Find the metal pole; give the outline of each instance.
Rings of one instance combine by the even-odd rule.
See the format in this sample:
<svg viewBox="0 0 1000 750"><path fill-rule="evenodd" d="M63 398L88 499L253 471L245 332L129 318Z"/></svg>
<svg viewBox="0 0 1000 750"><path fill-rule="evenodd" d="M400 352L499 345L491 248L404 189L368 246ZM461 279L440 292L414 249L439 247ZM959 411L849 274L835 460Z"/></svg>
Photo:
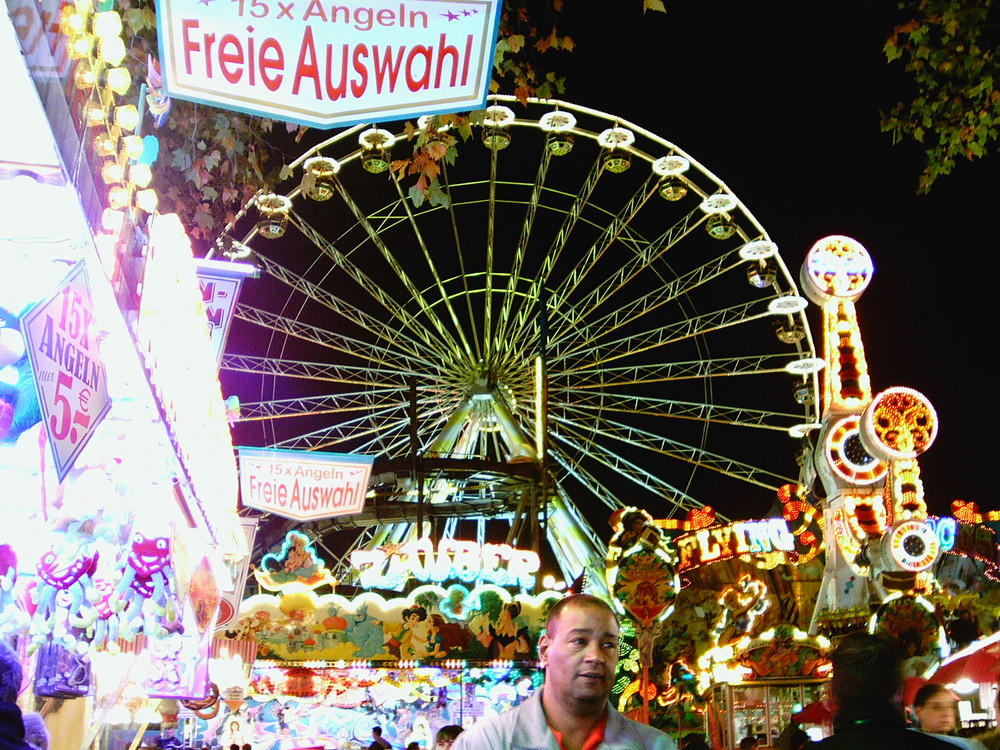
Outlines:
<svg viewBox="0 0 1000 750"><path fill-rule="evenodd" d="M548 483L549 479L547 419L548 401L547 369L548 303L548 293L544 283L539 286L538 298L539 310L539 353L540 401L537 418L539 423L541 441L539 446L541 453L538 457L540 468L540 502L534 510L533 528L534 534L534 552L539 555L541 551L540 537L544 533L547 537L547 519Z"/></svg>
<svg viewBox="0 0 1000 750"><path fill-rule="evenodd" d="M417 539L421 536L423 528L423 478L419 463L418 413L417 400L417 386L415 377L410 377L409 382L409 393L410 397L409 410L411 461L411 479L417 487Z"/></svg>

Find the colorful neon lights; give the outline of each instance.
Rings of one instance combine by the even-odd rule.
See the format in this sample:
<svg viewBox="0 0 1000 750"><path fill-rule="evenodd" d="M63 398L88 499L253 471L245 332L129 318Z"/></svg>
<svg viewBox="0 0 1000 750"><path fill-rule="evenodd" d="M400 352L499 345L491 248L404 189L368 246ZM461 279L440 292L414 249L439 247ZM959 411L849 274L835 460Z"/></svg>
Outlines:
<svg viewBox="0 0 1000 750"><path fill-rule="evenodd" d="M422 582L441 582L456 579L467 582L486 581L502 586L515 586L525 589L533 587L540 564L538 555L532 551L518 550L506 544L484 544L455 540L442 540L435 551L431 539L423 538L396 546L367 550L357 550L351 554L351 564L358 570L361 585L367 588L394 588L411 576Z"/></svg>
<svg viewBox="0 0 1000 750"><path fill-rule="evenodd" d="M679 555L678 572L683 572L707 563L731 559L744 555L767 554L775 551L790 552L795 550L795 539L789 530L787 521L782 517L755 521L737 522L729 525L703 529L677 537L674 541Z"/></svg>

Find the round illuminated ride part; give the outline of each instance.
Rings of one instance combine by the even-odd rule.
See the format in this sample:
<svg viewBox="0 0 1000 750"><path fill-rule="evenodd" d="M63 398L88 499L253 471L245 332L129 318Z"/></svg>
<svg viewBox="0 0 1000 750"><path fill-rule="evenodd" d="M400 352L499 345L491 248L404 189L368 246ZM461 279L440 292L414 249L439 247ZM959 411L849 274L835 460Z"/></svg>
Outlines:
<svg viewBox="0 0 1000 750"><path fill-rule="evenodd" d="M834 298L856 300L866 289L875 270L869 252L857 240L841 235L834 235L822 239L815 243L809 251L800 271L800 283L805 294L815 303L821 305Z"/></svg>
<svg viewBox="0 0 1000 750"><path fill-rule="evenodd" d="M669 155L656 160L651 167L653 172L662 177L668 177L677 176L687 171L691 166L689 161L682 157L674 155Z"/></svg>
<svg viewBox="0 0 1000 750"><path fill-rule="evenodd" d="M750 261L755 260L763 260L771 257L777 253L778 249L775 243L768 241L759 240L748 243L741 248L739 252L740 257L744 260Z"/></svg>
<svg viewBox="0 0 1000 750"><path fill-rule="evenodd" d="M338 162L335 194L320 204L293 188L285 235L269 242L251 232L256 210L244 210L226 234L252 247L261 278L245 283L221 368L224 391L241 397L234 437L241 445L376 456L367 510L329 524L333 528L393 541L415 522L420 484L411 474L414 431L424 473L423 517L445 526L452 519L508 519L546 489L550 514L544 527L569 581L603 552L607 516L626 498L659 519L688 512L721 495L759 498L759 508L768 508L780 486L799 483L798 445L788 431L819 423L818 360L796 280L763 227L721 180L674 143L618 117L568 103L491 97L490 120L472 130L518 129L505 150L486 149L481 138L459 139L457 152L419 204L409 198L417 176L388 181L363 169L369 127L386 129L397 141L407 137L404 124L366 125L331 135L288 164L295 174L315 155ZM728 213L736 232L721 241L690 229L707 211ZM746 283L746 260L766 259L775 271L774 284L762 289ZM682 173L686 195L677 201L660 200L659 183ZM608 150L626 150L635 168L611 175L605 166ZM780 341L772 324L778 314L807 333ZM804 404L793 399L792 386L802 381L813 392ZM572 147L554 153L551 138L572 134ZM547 403L540 402L539 372L544 373Z"/></svg>
<svg viewBox="0 0 1000 750"><path fill-rule="evenodd" d="M940 546L938 538L933 527L925 521L909 520L898 524L888 536L888 547L892 560L903 570L917 572L929 568L937 558Z"/></svg>
<svg viewBox="0 0 1000 750"><path fill-rule="evenodd" d="M576 123L576 118L572 113L559 110L548 112L540 117L538 123L539 128L547 132L564 132L572 130Z"/></svg>
<svg viewBox="0 0 1000 750"><path fill-rule="evenodd" d="M862 415L860 436L866 450L875 457L885 460L911 459L923 452L933 443L939 427L936 412L927 397L915 390L903 387L893 387L879 393L871 402Z"/></svg>
<svg viewBox="0 0 1000 750"><path fill-rule="evenodd" d="M824 447L824 454L828 464L835 474L850 483L864 485L872 484L884 478L888 470L888 464L871 455L865 448L860 436L860 418L856 415L851 415L836 423L826 436Z"/></svg>

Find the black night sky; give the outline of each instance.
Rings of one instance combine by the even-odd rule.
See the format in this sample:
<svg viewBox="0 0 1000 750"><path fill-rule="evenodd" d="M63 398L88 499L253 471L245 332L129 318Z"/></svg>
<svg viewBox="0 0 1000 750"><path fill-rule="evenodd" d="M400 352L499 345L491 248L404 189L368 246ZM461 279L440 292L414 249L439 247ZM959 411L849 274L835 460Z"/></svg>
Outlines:
<svg viewBox="0 0 1000 750"><path fill-rule="evenodd" d="M959 164L953 175L940 180L928 197L915 195L922 154L915 143L892 144L890 135L879 132L879 114L907 95L907 81L900 64L888 65L881 48L898 15L893 3L858 0L836 3L706 3L695 0L667 0L668 13L642 13L640 0L595 5L577 0L566 3L566 32L575 37L576 51L561 54L560 67L569 77L565 99L623 117L676 143L718 175L749 207L779 247L788 266L796 268L814 241L830 234L848 234L864 244L874 259L877 274L858 306L874 392L899 384L925 392L939 412L940 433L920 463L930 512L947 513L955 497L978 502L983 509L993 509L990 411L982 406L993 381L989 366L995 316L991 302L996 266L993 201L1000 164L995 160Z"/></svg>

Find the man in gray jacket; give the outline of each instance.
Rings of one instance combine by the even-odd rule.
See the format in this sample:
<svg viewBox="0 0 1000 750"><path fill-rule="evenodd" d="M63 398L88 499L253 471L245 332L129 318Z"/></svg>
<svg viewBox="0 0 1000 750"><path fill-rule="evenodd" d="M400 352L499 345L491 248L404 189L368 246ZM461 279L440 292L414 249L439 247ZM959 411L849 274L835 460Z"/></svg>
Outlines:
<svg viewBox="0 0 1000 750"><path fill-rule="evenodd" d="M546 628L538 643L539 656L546 673L543 687L515 709L476 724L459 736L451 750L618 750L674 750L676 743L662 732L624 717L607 702L614 681L618 655L619 626L613 610L603 601L590 595L572 595L561 600L552 607Z"/></svg>

